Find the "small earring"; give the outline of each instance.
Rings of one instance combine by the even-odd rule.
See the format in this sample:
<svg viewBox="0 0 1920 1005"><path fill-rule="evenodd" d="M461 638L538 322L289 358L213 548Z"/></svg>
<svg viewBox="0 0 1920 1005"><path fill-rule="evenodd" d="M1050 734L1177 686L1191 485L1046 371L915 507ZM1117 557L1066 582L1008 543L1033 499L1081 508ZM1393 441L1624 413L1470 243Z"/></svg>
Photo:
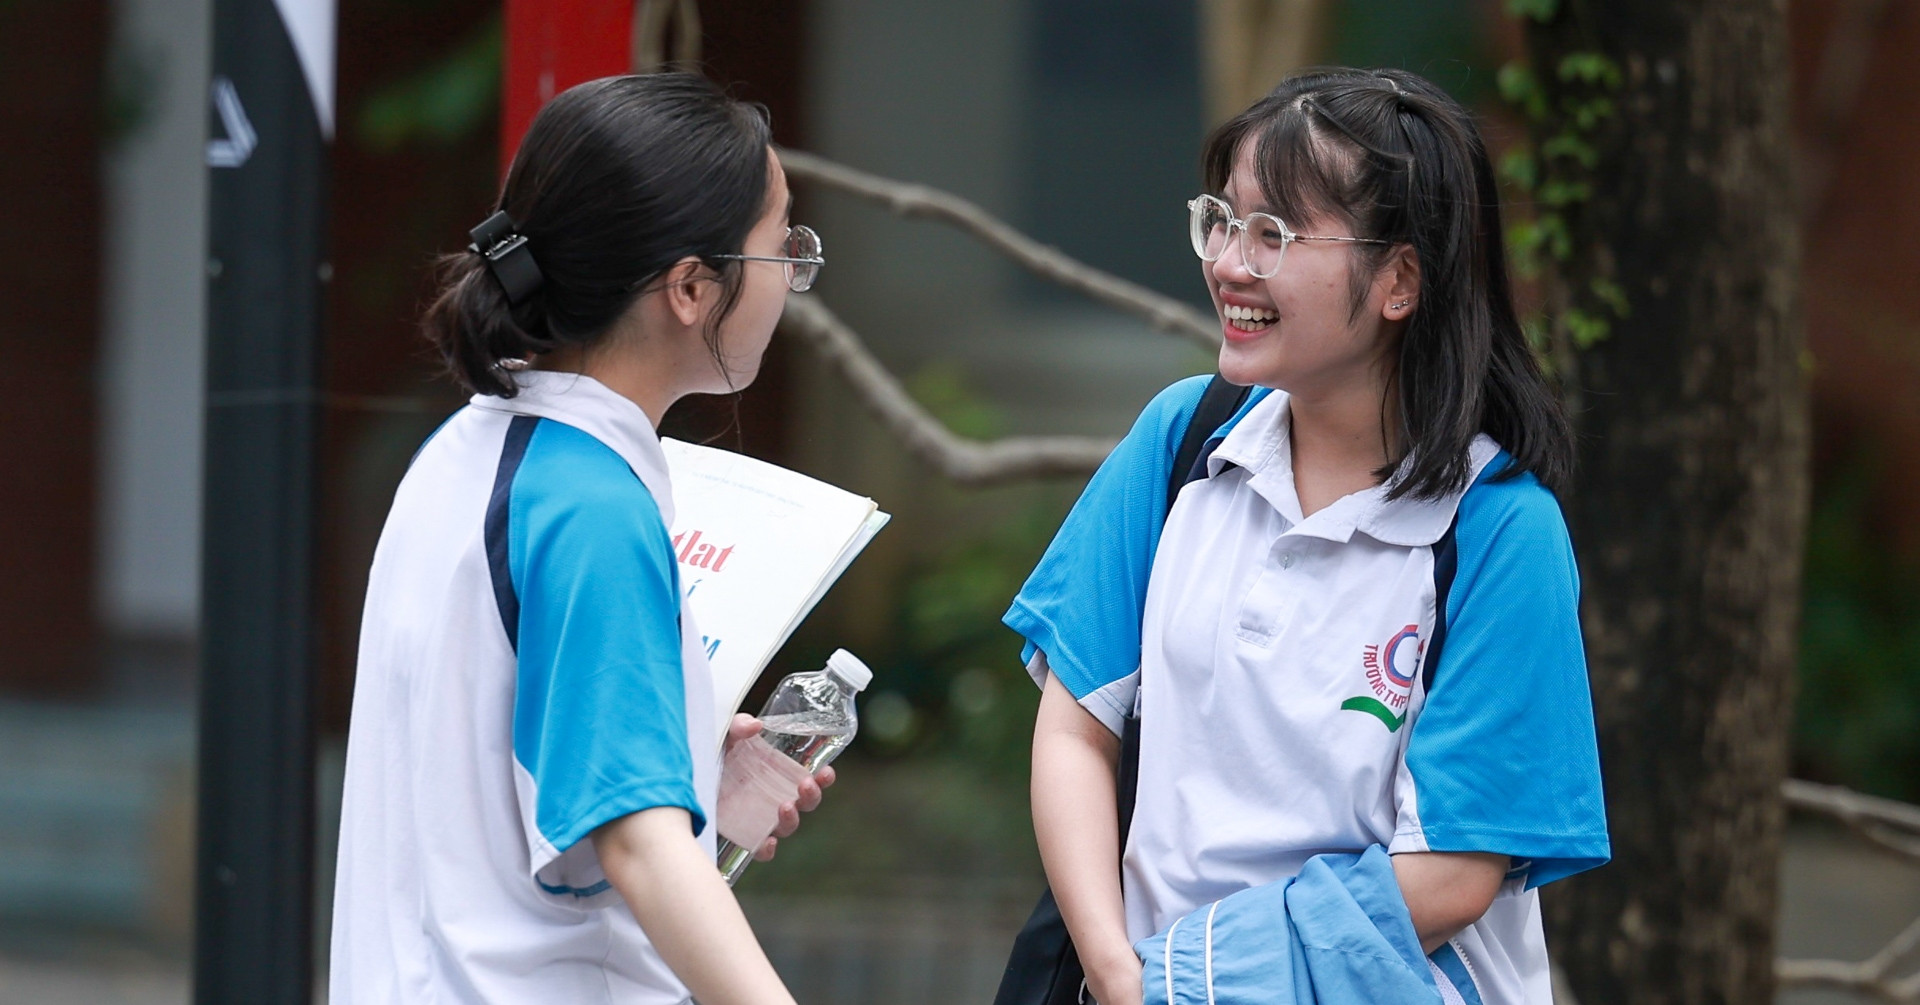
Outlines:
<svg viewBox="0 0 1920 1005"><path fill-rule="evenodd" d="M1404 301L1391 305L1392 309L1404 309L1409 305L1410 301Z"/></svg>
<svg viewBox="0 0 1920 1005"><path fill-rule="evenodd" d="M530 367L531 361L524 358L514 358L510 357L497 360L492 366L498 370L511 373L525 371Z"/></svg>

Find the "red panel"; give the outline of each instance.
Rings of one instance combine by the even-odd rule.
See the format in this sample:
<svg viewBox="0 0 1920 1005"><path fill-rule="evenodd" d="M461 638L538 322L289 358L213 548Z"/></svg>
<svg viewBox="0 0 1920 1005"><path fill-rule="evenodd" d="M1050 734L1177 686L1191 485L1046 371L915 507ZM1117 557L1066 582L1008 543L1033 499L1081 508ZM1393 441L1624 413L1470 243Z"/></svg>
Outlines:
<svg viewBox="0 0 1920 1005"><path fill-rule="evenodd" d="M502 175L537 110L551 97L571 86L591 79L628 72L631 66L630 49L634 3L630 0L506 0L506 43L501 154Z"/></svg>
<svg viewBox="0 0 1920 1005"><path fill-rule="evenodd" d="M82 693L97 680L94 612L96 431L103 226L100 164L105 150L105 58L114 8L108 2L11 3L0 0L0 149L14 153L0 158L0 192L27 194L7 200L7 239L0 241L0 360L0 508L0 683L0 692Z"/></svg>

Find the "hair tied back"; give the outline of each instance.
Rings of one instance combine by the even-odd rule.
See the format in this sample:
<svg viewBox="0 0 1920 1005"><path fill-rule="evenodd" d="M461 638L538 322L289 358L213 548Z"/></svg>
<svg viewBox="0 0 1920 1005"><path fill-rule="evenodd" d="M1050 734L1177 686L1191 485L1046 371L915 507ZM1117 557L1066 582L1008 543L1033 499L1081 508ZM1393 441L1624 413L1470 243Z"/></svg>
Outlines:
<svg viewBox="0 0 1920 1005"><path fill-rule="evenodd" d="M467 249L486 260L488 270L502 287L510 306L518 306L542 285L543 276L532 256L525 236L517 232L515 223L505 211L498 211L470 231L471 243Z"/></svg>

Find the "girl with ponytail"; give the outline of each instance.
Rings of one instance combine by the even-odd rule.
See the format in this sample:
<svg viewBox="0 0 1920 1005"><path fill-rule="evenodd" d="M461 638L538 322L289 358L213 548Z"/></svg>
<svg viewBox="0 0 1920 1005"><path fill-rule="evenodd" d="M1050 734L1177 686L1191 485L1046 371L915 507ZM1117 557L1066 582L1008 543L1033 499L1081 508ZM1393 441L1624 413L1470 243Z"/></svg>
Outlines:
<svg viewBox="0 0 1920 1005"><path fill-rule="evenodd" d="M557 95L533 120L497 202L464 251L446 256L424 326L452 376L475 395L421 447L397 492L370 571L350 731L331 958L334 1003L604 1002L655 1005L791 1002L713 864L720 738L713 735L712 687L699 632L683 601L668 531L674 505L656 423L681 395L739 390L753 380L788 291L807 289L824 263L816 235L788 220L790 198L762 109L730 100L702 77L667 74L597 79ZM782 812L781 835L818 802L830 768ZM752 735L758 723L738 715L731 736Z"/></svg>
<svg viewBox="0 0 1920 1005"><path fill-rule="evenodd" d="M1189 234L1223 333L1217 382L1250 388L1229 421L1197 431L1204 446L1190 471L1170 468L1210 380L1196 377L1162 391L1095 476L1005 618L1027 640L1025 662L1043 691L1033 743L1033 818L1043 861L1091 994L1103 1005L1171 1001L1271 1002L1430 1001L1549 1005L1551 997L1536 887L1606 862L1609 852L1579 620L1576 565L1554 492L1566 489L1572 452L1568 423L1523 334L1512 304L1493 169L1471 115L1431 83L1406 71L1333 69L1295 75L1211 135L1203 156L1205 190L1189 203ZM1137 793L1115 791L1123 735L1137 738Z"/></svg>

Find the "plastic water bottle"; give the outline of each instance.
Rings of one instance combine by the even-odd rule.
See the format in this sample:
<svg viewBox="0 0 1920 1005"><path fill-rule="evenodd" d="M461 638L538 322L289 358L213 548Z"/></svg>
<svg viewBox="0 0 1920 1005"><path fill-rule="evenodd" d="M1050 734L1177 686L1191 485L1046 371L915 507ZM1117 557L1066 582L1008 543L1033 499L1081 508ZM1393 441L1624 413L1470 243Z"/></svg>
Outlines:
<svg viewBox="0 0 1920 1005"><path fill-rule="evenodd" d="M718 865L729 884L736 882L777 825L779 805L796 800L800 782L827 765L850 744L858 728L854 696L868 685L873 674L865 664L845 650L835 650L822 670L796 673L782 679L759 714L763 729L759 735L736 743L727 751L717 812L719 831Z"/></svg>

